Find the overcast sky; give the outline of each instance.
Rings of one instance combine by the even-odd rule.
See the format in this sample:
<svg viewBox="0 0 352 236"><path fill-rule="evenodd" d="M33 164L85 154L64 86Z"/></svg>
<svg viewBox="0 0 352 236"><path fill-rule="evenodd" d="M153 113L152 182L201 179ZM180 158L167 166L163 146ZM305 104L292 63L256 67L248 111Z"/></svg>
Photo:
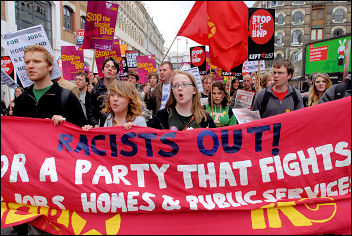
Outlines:
<svg viewBox="0 0 352 236"><path fill-rule="evenodd" d="M152 18L159 31L162 35L165 41L164 46L168 49L189 13L195 2L196 1L144 1L146 7L148 12ZM177 48L177 41L178 41L178 49L179 55L186 51L186 38L180 35L178 38L173 44L170 50L176 52ZM192 40L188 39L188 48L199 44ZM248 7L251 7L255 1L245 1ZM187 53L189 50L187 48Z"/></svg>

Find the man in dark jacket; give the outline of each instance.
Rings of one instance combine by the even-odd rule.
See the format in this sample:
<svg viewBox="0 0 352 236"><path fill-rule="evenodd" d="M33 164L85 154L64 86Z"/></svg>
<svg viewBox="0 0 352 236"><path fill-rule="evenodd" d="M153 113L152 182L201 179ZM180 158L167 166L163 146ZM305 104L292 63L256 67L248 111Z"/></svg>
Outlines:
<svg viewBox="0 0 352 236"><path fill-rule="evenodd" d="M99 127L99 119L103 117L102 110L104 107L104 101L106 97L108 90L107 86L108 87L111 83L112 81L117 79L117 74L119 70L119 66L117 61L114 58L110 57L104 61L102 68L103 78L100 79L98 84L93 88L91 95L90 106L88 110L87 111L87 115L89 123L95 127Z"/></svg>
<svg viewBox="0 0 352 236"><path fill-rule="evenodd" d="M48 118L53 120L55 127L65 121L69 122L81 127L88 124L77 96L72 93L72 91L63 88L56 82L51 80L51 74L53 67L53 57L44 47L37 45L33 45L26 48L24 52L25 69L26 69L29 79L35 83L31 86L17 98L13 111L13 115L16 116L36 118ZM45 234L47 233L29 224L22 224L14 227L15 232L20 235L25 234Z"/></svg>
<svg viewBox="0 0 352 236"><path fill-rule="evenodd" d="M87 110L89 109L90 105L90 98L91 94L88 91L89 78L87 73L83 72L78 72L76 76L75 77L75 83L77 86L79 90L79 100L85 116L87 119Z"/></svg>
<svg viewBox="0 0 352 236"><path fill-rule="evenodd" d="M35 83L18 97L15 105L13 115L17 116L37 118L49 118L53 120L55 126L56 126L65 121L72 123L78 126L84 126L88 121L85 119L83 111L77 98L70 90L65 89L58 85L58 83L51 80L51 73L53 66L53 57L44 47L37 45L33 45L26 48L24 54L25 66L29 79Z"/></svg>

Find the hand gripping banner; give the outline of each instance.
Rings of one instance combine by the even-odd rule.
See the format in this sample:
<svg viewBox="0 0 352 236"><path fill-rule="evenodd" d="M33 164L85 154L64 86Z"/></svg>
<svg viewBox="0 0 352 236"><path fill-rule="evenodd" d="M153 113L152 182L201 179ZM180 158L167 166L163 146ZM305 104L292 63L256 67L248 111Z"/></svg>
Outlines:
<svg viewBox="0 0 352 236"><path fill-rule="evenodd" d="M243 124L213 129L197 129L184 131L159 130L137 126L127 131L120 127L97 128L87 131L67 122L55 128L51 120L1 116L1 227L7 227L27 222L52 234L248 234L351 234L351 97Z"/></svg>

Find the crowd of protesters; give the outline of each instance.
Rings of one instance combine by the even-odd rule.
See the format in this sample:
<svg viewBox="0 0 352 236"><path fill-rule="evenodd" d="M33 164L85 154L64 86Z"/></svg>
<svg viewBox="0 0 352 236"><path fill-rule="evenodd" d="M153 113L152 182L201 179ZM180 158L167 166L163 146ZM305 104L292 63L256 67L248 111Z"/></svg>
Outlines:
<svg viewBox="0 0 352 236"><path fill-rule="evenodd" d="M56 126L65 121L81 126L86 130L106 126L122 125L129 129L134 125L151 127L163 129L173 129L182 130L194 128L211 128L239 124L232 110L235 106L237 91L242 90L253 93L252 105L248 109L259 111L261 118L267 117L337 99L350 95L350 74L343 83L333 86L328 74L316 72L309 76L309 89L300 91L289 84L295 69L289 60L283 59L276 61L273 65L273 72L264 74L261 78L257 78L256 74L244 74L241 84L239 78L233 77L226 86L225 82L216 80L216 70L210 69L202 78L202 91L198 92L197 84L194 77L186 72L175 70L170 62L164 61L159 65L159 72L149 72L148 83L140 84L138 73L132 70L124 80L118 77L119 65L114 58L107 58L104 62L102 68L102 78L96 75L90 79L87 72L78 72L73 83L62 77L54 80L50 79L53 62L52 56L43 48L39 46L32 46L25 50L25 63L28 76L34 83L30 88L24 89L18 86L15 90L15 99L10 102L8 108L2 101L1 108L1 115L41 118L51 118ZM35 62L35 58L41 58L40 64Z"/></svg>
<svg viewBox="0 0 352 236"><path fill-rule="evenodd" d="M327 74L317 73L311 76L311 85L308 92L303 93L289 84L294 72L294 67L288 59L277 60L273 65L273 73L264 74L261 79L249 74L243 75L243 84L236 77L229 82L228 89L224 82L215 80L215 70L210 70L202 79L203 91L199 92L195 78L190 73L174 69L172 64L166 61L161 63L159 67L159 73L151 72L148 78L148 83L140 86L138 73L132 71L128 73L128 78L124 80L118 77L119 65L114 58L107 58L102 65L102 78L95 76L91 79L86 72L79 72L75 77L74 83L66 80L62 77L51 81L51 74L53 67L53 56L44 48L37 45L26 47L24 52L25 66L29 79L33 81L33 85L25 89L19 87L15 89L15 99L11 101L8 108L2 101L1 108L1 115L51 119L56 127L66 121L81 127L85 132L93 128L103 127L122 126L127 130L139 126L182 131L197 128L214 128L239 124L232 110L236 95L240 89L254 94L251 110L258 110L262 119L271 116L334 100L351 95L351 78L350 73L342 83L332 86L331 80ZM40 230L32 226L24 224L14 227L14 233L21 234L42 234ZM202 99L206 99L207 103L202 104Z"/></svg>

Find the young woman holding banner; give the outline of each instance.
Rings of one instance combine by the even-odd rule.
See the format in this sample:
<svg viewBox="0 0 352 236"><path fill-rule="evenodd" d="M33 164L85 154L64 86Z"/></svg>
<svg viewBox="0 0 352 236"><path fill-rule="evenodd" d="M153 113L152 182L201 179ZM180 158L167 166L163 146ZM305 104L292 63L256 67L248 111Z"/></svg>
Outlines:
<svg viewBox="0 0 352 236"><path fill-rule="evenodd" d="M164 129L177 130L181 131L196 128L215 128L216 126L211 117L206 111L202 109L200 102L200 97L194 77L189 73L182 71L175 71L171 80L171 87L172 91L166 104L165 108L157 112L149 122L149 127L160 129Z"/></svg>
<svg viewBox="0 0 352 236"><path fill-rule="evenodd" d="M118 80L112 82L108 88L108 95L105 100L105 107L102 111L106 114L99 120L99 126L102 127L123 126L127 130L131 129L133 125L134 126L147 126L145 119L142 115L142 102L136 88L133 84L126 81L116 81ZM90 125L86 125L81 128L87 131L94 127Z"/></svg>

